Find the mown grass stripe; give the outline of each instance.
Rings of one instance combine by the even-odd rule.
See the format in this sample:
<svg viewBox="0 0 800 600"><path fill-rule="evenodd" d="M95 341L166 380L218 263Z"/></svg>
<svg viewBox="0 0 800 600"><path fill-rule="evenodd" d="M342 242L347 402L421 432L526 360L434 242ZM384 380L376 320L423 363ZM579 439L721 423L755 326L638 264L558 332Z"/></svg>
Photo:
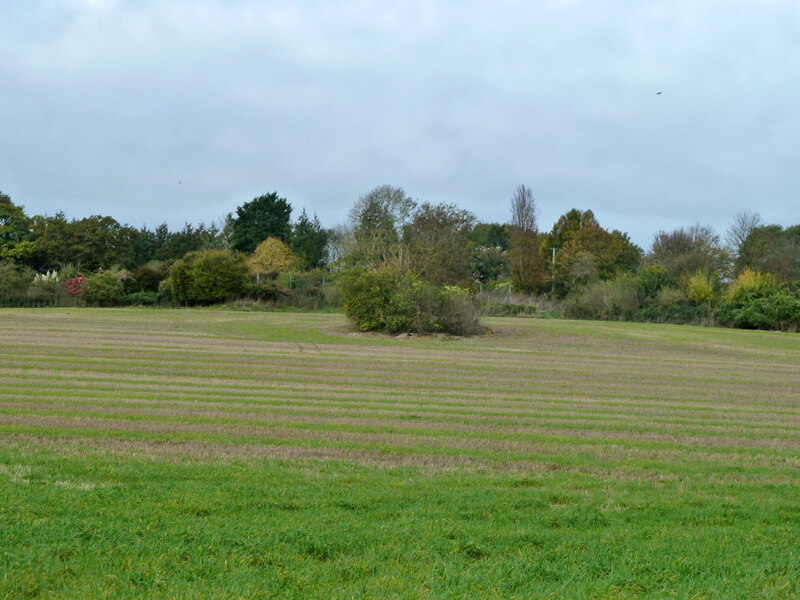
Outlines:
<svg viewBox="0 0 800 600"><path fill-rule="evenodd" d="M734 435L742 438L799 440L800 427L776 426L776 424L758 424L746 421L731 422L721 425L685 419L649 418L647 424L642 422L641 416L631 415L584 413L577 411L564 411L558 416L540 413L518 413L513 418L506 415L499 417L488 414L470 414L463 410L447 414L416 411L379 411L327 404L242 404L234 406L229 403L198 403L194 401L173 402L160 400L146 402L139 399L123 397L116 401L101 397L79 399L74 397L46 403L25 401L36 394L22 395L16 403L6 397L0 406L10 410L61 410L82 407L91 412L99 412L104 409L117 412L125 411L155 414L166 411L194 414L210 414L220 417L243 413L269 418L291 417L300 420L304 417L338 421L344 418L420 421L425 423L458 424L467 427L502 430L513 430L546 425L557 425L564 429L611 432L656 433L719 437Z"/></svg>
<svg viewBox="0 0 800 600"><path fill-rule="evenodd" d="M504 363L496 360L489 364L460 362L459 367L453 367L450 360L430 357L399 362L395 359L380 358L324 355L325 363L340 362L336 369L326 370L320 368L320 355L316 356L254 353L247 358L240 353L219 354L197 350L195 354L188 355L184 352L163 352L142 351L140 356L133 357L113 350L94 356L69 348L55 350L45 345L46 350L26 353L4 361L6 366L40 363L41 359L51 359L49 363L64 365L125 364L156 368L163 367L164 359L168 359L170 364L192 366L213 364L225 369L264 369L266 364L273 369L293 368L306 372L335 372L344 368L348 370L370 370L389 367L392 371L401 375L418 372L420 368L438 364L435 374L462 377L467 369L471 377L479 378L481 374L496 374L501 371L506 377L513 377L515 373L535 377L545 374L560 376L568 373L592 378L608 376L609 366L619 370L619 362L615 360L595 360L591 368L578 368L575 362L565 362L543 366L539 363ZM661 368L656 377L678 377L701 383L774 383L774 376L787 373L787 367L768 369L762 363L755 369L750 362L742 364L733 374L729 364L719 364L719 376L708 377L709 368L685 361L677 362L672 369ZM654 377L652 368L633 369L627 364L623 372L615 374L616 379L624 375L627 381Z"/></svg>
<svg viewBox="0 0 800 600"><path fill-rule="evenodd" d="M792 403L773 403L751 400L747 405L722 403L712 398L693 397L691 401L654 395L634 394L624 396L594 391L591 396L579 394L567 395L539 390L531 390L522 395L495 393L483 395L469 393L470 402L464 402L465 395L446 392L422 391L412 388L402 391L391 390L382 386L358 386L352 387L338 386L333 391L328 384L268 381L260 384L241 384L232 380L218 380L216 388L203 385L204 381L191 378L182 380L159 378L157 383L148 383L135 377L120 382L121 377L94 373L93 375L73 376L69 385L41 383L44 378L39 378L38 387L43 390L60 390L68 393L72 390L89 389L102 390L114 394L126 386L137 389L140 393L167 394L181 394L200 397L215 397L214 389L226 397L242 397L265 398L271 396L329 398L336 398L354 401L358 398L367 398L370 402L394 405L403 400L413 398L418 399L407 403L412 406L421 404L432 405L473 407L478 406L514 407L518 410L521 405L549 405L556 411L566 405L580 403L589 410L588 406L617 410L622 407L646 411L655 408L680 411L684 414L706 413L710 415L720 413L750 415L754 413L764 415L764 409L773 415L797 416L800 409L784 408ZM0 374L0 381L27 381L18 374ZM103 386L97 382L114 382L113 385ZM63 378L45 378L49 380Z"/></svg>
<svg viewBox="0 0 800 600"><path fill-rule="evenodd" d="M65 396L44 404L40 402L30 402L31 398L39 399L40 395L36 390L27 393L7 394L3 398L5 406L50 407L80 406L148 410L183 410L189 412L245 413L258 410L261 414L308 416L333 419L351 416L360 418L422 420L426 422L464 424L476 423L506 429L541 424L555 424L572 429L584 429L669 432L679 430L684 433L726 435L730 433L756 437L784 437L791 439L800 434L800 420L797 427L790 426L784 418L760 423L751 418L739 420L726 419L724 426L719 424L719 415L712 415L705 419L693 419L658 416L645 412L628 411L624 414L590 410L582 411L571 406L562 410L499 412L486 410L478 411L461 408L445 411L419 410L420 406L382 408L379 404L330 402L325 400L303 401L286 399L240 402L233 398L226 402L196 398L180 400L162 395L148 399L140 395L133 397L123 394L98 396L94 394ZM642 417L646 417L650 425L642 425Z"/></svg>
<svg viewBox="0 0 800 600"><path fill-rule="evenodd" d="M117 439L169 443L215 443L242 448L243 454L249 446L290 446L298 448L318 448L358 450L401 456L466 458L491 463L502 462L535 463L547 467L570 469L581 472L627 473L634 476L638 473L669 474L683 479L694 476L735 477L742 478L771 476L776 477L796 476L797 458L761 457L744 454L713 453L698 461L698 455L666 450L651 452L640 448L638 457L634 451L616 457L607 454L598 456L588 453L567 454L558 452L572 447L551 447L527 451L490 449L441 445L354 440L310 439L263 435L232 435L224 433L168 432L155 432L136 430L111 430L86 427L18 425L0 424L0 433L37 436L98 438L110 441Z"/></svg>
<svg viewBox="0 0 800 600"><path fill-rule="evenodd" d="M321 394L318 388L305 392L294 389L267 389L250 393L242 391L233 393L227 388L214 392L206 388L202 393L196 389L176 391L168 388L156 387L154 392L137 391L136 396L143 399L193 399L197 401L246 401L261 405L282 405L286 403L343 407L375 407L396 411L414 413L423 407L428 411L445 415L452 414L522 417L533 414L579 414L601 418L624 407L628 416L654 418L661 415L690 417L690 421L701 419L731 421L731 414L739 414L750 423L769 418L771 422L792 422L798 415L798 411L773 410L768 413L725 405L693 407L682 405L670 408L664 402L660 408L653 404L632 402L620 399L598 401L584 397L574 398L557 398L552 400L511 398L503 396L488 398L476 398L470 403L450 397L431 398L412 395L400 395L390 398L367 393ZM57 391L59 396L81 396L81 388L77 386L51 386L32 389L28 388L12 388L17 394L37 397ZM90 386L82 389L103 393L106 398L128 398L131 392L119 392L119 385L114 387Z"/></svg>
<svg viewBox="0 0 800 600"><path fill-rule="evenodd" d="M101 369L95 369L89 378L68 370L31 368L0 368L0 376L50 378L83 380L102 379L144 384L148 381L168 382L173 386L210 385L249 389L258 386L302 386L309 388L315 385L320 389L327 389L333 386L343 390L350 386L360 389L366 389L402 397L409 392L396 392L397 382L382 377L380 381L368 380L355 382L347 378L329 378L317 380L287 375L266 378L255 376L238 376L235 381L217 375L205 373L169 377L167 372L156 375ZM471 395L480 394L491 395L515 388L510 384L477 386L448 384L447 396L462 393ZM775 390L764 395L772 400L753 398L748 400L747 405L774 406L793 406L794 389L787 385L783 391L785 400L780 400ZM549 385L547 391L532 389L519 397L520 402L538 394L561 396L566 389L576 394L577 385ZM691 402L717 403L721 397L741 398L741 386L735 386L727 393L716 392L708 395L692 395ZM594 396L619 397L626 386L587 385L586 389ZM440 384L417 384L412 388L416 393L428 397L441 397ZM647 395L654 400L666 400L679 401L680 395ZM676 393L680 391L676 386L670 386L670 391Z"/></svg>
<svg viewBox="0 0 800 600"><path fill-rule="evenodd" d="M620 448L624 450L656 452L677 451L698 455L711 453L728 456L768 457L772 460L789 460L798 458L796 444L784 449L778 443L771 446L738 445L724 439L717 445L707 442L656 441L644 436L629 435L624 437L602 436L589 436L585 430L581 435L566 435L562 432L550 433L537 432L527 433L513 433L455 432L450 430L351 425L339 423L280 423L279 427L267 421L261 423L248 420L154 415L137 415L135 419L128 415L107 413L88 416L75 411L29 411L26 415L30 421L35 415L46 421L56 421L58 426L69 427L85 421L99 421L118 423L116 427L126 430L147 429L149 424L169 425L169 430L193 429L205 435L204 426L211 426L220 429L230 428L249 431L258 430L271 437L270 430L293 430L311 436L324 434L335 437L351 437L357 441L379 436L400 439L414 438L427 441L426 445L434 447L440 444L458 447L468 447L475 444L490 446L539 447L543 448L556 447L561 450L575 444L590 452L595 448ZM3 409L0 413L0 423L10 424L20 420L13 417L21 413Z"/></svg>

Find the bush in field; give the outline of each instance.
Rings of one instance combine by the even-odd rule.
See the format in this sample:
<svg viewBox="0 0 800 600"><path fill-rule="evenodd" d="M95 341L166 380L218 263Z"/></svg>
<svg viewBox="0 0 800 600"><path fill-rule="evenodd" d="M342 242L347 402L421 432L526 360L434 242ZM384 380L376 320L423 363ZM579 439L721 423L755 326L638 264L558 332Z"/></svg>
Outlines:
<svg viewBox="0 0 800 600"><path fill-rule="evenodd" d="M430 333L441 332L456 335L472 335L480 332L478 313L474 300L468 291L456 286L437 286L421 281L412 285L412 300L416 306L416 311L413 329L418 332Z"/></svg>
<svg viewBox="0 0 800 600"><path fill-rule="evenodd" d="M358 271L344 276L341 280L343 295L343 306L347 317L362 331L379 331L391 333L412 330L415 308L409 297L410 281L394 269L385 268L380 270Z"/></svg>
<svg viewBox="0 0 800 600"><path fill-rule="evenodd" d="M348 318L362 331L378 331L392 333L413 331L423 333L439 332L460 335L473 334L479 332L478 313L468 292L454 286L436 286L422 281L410 273L401 273L394 269L384 268L372 271L358 271L343 276L340 281L343 305Z"/></svg>
<svg viewBox="0 0 800 600"><path fill-rule="evenodd" d="M176 302L183 305L204 305L222 302L241 295L246 289L250 279L249 271L243 256L222 250L192 251L172 265L169 278L172 298Z"/></svg>
<svg viewBox="0 0 800 600"><path fill-rule="evenodd" d="M83 300L87 305L103 307L116 306L122 304L124 293L124 288L121 279L114 273L110 271L104 271L87 277L83 283Z"/></svg>

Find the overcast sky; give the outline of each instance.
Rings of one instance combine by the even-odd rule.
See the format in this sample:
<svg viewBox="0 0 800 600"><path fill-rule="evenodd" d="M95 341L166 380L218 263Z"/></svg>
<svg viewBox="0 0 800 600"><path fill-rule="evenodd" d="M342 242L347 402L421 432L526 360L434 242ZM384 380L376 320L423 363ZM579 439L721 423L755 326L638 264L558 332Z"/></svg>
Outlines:
<svg viewBox="0 0 800 600"><path fill-rule="evenodd" d="M355 199L379 184L398 185L418 201L457 203L485 221L508 222L510 197L520 182L532 187L538 204L540 228L549 230L558 216L571 208L592 209L603 227L627 231L635 242L647 248L655 232L701 222L723 234L735 212L757 209L767 222L800 223L800 3L796 0L682 0L667 2L514 1L426 0L397 2L364 0L263 2L231 0L0 0L0 188L31 215L64 211L69 218L103 214L139 227L215 221L253 197L274 191L287 198L297 213L304 207L329 227L342 222Z"/></svg>

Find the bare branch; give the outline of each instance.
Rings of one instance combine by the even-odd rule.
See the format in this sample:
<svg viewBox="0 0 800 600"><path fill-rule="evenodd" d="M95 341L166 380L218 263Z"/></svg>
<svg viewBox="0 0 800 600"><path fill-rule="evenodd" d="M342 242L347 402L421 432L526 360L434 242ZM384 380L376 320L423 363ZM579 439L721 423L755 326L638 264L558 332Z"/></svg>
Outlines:
<svg viewBox="0 0 800 600"><path fill-rule="evenodd" d="M753 230L762 225L761 217L759 213L754 211L741 211L735 215L733 223L730 226L726 234L726 242L728 246L734 253L738 254L747 238Z"/></svg>
<svg viewBox="0 0 800 600"><path fill-rule="evenodd" d="M536 207L535 202L531 188L522 184L517 187L515 194L512 199L512 214L511 225L519 230L524 231L537 232L536 214Z"/></svg>

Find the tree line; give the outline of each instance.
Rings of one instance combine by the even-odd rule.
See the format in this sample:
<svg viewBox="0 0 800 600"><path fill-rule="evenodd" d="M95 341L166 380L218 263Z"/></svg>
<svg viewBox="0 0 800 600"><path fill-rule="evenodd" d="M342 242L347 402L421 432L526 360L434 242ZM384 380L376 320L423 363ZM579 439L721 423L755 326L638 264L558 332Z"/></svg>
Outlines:
<svg viewBox="0 0 800 600"><path fill-rule="evenodd" d="M715 324L796 330L800 324L800 226L765 225L756 213L739 213L723 241L711 228L698 225L657 233L647 251L633 244L625 232L603 228L590 210L572 209L560 217L549 231L539 229L536 201L530 187L520 184L510 199L508 223L482 223L470 212L452 204L418 203L401 188L385 185L369 191L354 202L343 225L327 229L304 209L293 223L291 203L274 192L242 204L219 225L188 225L171 232L165 223L153 229L137 228L100 215L68 220L63 213L30 216L7 195L0 193L0 303L5 305L114 304L163 304L200 305L237 299L312 307L341 306L361 329L470 332L478 330L476 306L486 314L533 314L547 310L570 317Z"/></svg>

